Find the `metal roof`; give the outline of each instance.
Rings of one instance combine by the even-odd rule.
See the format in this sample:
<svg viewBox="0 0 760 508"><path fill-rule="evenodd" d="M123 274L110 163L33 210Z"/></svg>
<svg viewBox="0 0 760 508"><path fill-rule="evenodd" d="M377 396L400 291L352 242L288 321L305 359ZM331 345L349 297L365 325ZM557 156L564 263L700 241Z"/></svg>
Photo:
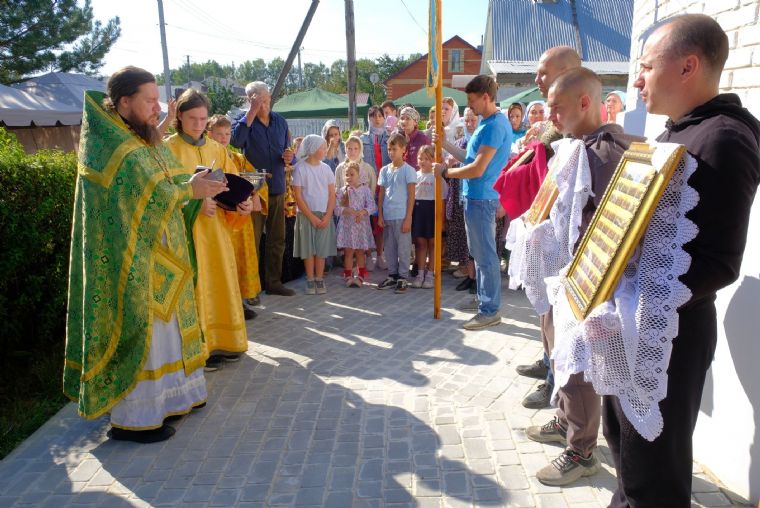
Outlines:
<svg viewBox="0 0 760 508"><path fill-rule="evenodd" d="M488 63L491 72L495 74L535 74L536 70L536 61L507 61L489 60ZM607 61L584 61L582 65L598 74L614 74L625 75L629 74L629 62Z"/></svg>
<svg viewBox="0 0 760 508"><path fill-rule="evenodd" d="M534 67L542 52L553 46L564 45L579 48L576 35L580 35L580 52L583 62L628 62L630 58L630 42L632 23L633 0L557 0L553 2L539 3L534 0L491 0L492 50L489 61L510 61L533 62ZM578 34L573 21L573 3L577 18Z"/></svg>

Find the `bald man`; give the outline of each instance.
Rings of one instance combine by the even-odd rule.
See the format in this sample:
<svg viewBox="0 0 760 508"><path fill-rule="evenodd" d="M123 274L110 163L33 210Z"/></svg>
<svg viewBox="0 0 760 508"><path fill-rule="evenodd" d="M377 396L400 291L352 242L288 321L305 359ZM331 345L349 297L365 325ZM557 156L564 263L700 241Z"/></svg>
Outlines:
<svg viewBox="0 0 760 508"><path fill-rule="evenodd" d="M697 237L683 247L691 257L690 268L680 279L692 292L690 300L678 310L678 336L673 340L668 369L667 396L659 403L663 421L663 432L651 442L639 435L625 415L617 396L603 396L604 432L617 470L618 488L610 503L611 507L660 507L685 508L690 506L692 471L692 436L698 416L706 373L714 355L717 339L716 292L737 279L746 242L750 212L760 178L760 125L734 94L719 94L720 76L728 54L728 38L716 21L705 15L690 14L672 18L655 30L645 43L639 62L639 74L633 85L639 90L648 112L668 116L667 129L657 140L683 144L699 165L688 183L699 193L699 203L686 215L698 228Z"/></svg>
<svg viewBox="0 0 760 508"><path fill-rule="evenodd" d="M558 132L583 141L587 151L592 182L592 195L584 205L578 239L582 238L601 200L605 190L623 153L633 141L645 141L644 137L625 135L621 126L614 124L606 124L602 121L600 108L602 84L600 79L593 71L583 68L574 68L564 72L553 82L548 91L548 105L551 110L550 119ZM537 479L546 485L557 486L568 485L582 477L595 474L599 468L599 462L592 452L596 449L601 410L601 400L590 383L585 381L583 372L571 375L567 384L558 390L558 408L555 417L543 426L534 426L526 428L526 435L534 441L567 443L567 447L557 458L536 473ZM559 249L568 250L568 245L561 245Z"/></svg>
<svg viewBox="0 0 760 508"><path fill-rule="evenodd" d="M516 369L517 373L524 376L541 379L545 379L545 383L539 385L535 391L524 398L522 405L527 408L534 409L550 408L550 400L554 385L554 380L549 361L549 357L553 342L553 326L551 322L551 313L540 316L540 320L544 352L543 358L530 365L519 365ZM548 95L549 87L561 74L569 70L581 67L581 59L576 50L568 46L556 46L545 51L539 59L536 73L535 82L544 98ZM536 130L535 134L545 147L547 162L553 155L551 143L563 137L550 120L536 123Z"/></svg>

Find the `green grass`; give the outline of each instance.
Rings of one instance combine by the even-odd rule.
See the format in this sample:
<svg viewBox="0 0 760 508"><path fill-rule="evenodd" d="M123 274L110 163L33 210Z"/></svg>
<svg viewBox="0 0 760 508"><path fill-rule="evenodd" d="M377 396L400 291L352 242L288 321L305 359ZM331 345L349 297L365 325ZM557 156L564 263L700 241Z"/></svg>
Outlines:
<svg viewBox="0 0 760 508"><path fill-rule="evenodd" d="M57 342L45 351L9 351L0 365L0 434L0 460L7 455L65 405L68 400L62 392L63 342Z"/></svg>

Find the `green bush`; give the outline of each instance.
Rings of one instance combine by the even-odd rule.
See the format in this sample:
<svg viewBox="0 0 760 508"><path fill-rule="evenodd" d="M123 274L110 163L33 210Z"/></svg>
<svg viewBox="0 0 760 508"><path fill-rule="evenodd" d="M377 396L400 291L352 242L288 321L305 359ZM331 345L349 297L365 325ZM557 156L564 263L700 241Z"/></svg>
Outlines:
<svg viewBox="0 0 760 508"><path fill-rule="evenodd" d="M0 128L0 244L2 248L0 259L0 334L3 352L0 356L0 431L0 458L62 406L65 400L61 391L70 236L76 172L76 156L58 151L43 151L27 156L13 135Z"/></svg>

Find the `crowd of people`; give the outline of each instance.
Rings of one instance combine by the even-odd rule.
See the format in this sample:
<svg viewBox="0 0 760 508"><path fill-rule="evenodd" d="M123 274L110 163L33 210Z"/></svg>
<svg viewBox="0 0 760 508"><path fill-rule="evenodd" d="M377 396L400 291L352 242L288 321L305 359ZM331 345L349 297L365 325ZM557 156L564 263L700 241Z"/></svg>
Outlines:
<svg viewBox="0 0 760 508"><path fill-rule="evenodd" d="M466 86L467 106L460 117L459 105L449 97L433 107L442 109L443 131L437 132L433 121L421 130L420 113L411 105L388 102L368 108L367 131L342 132L337 121L326 122L321 133L292 139L286 120L271 109L270 89L262 81L247 84L248 110L236 119L210 114L209 100L193 88L180 95L170 118L175 132L162 140L157 86L151 73L129 66L111 75L105 94L88 92L84 110L72 240L64 392L78 403L80 414L90 419L109 412L113 439L155 443L173 436L170 421L206 404L205 374L239 358L248 348L245 320L255 319L260 293L287 297L296 294L280 280L286 243L285 212L291 198L297 207L292 254L304 261L306 295L326 294L325 274L339 262L345 286L359 288L371 282L369 273L385 271L375 288L402 294L409 288L433 288L435 256L461 281L455 289L475 295L459 308L475 315L462 326L473 331L500 324L502 255L508 228L527 210L561 141L579 140L587 158L592 184L584 199L579 235L585 230L625 149L640 137L626 134L616 122L627 101L622 91L602 96L601 79L583 66L575 49L562 46L548 49L537 63L536 82L544 100L498 108L496 82L491 76L478 75ZM746 238L749 211L760 176L758 157L760 126L732 94L718 94L719 77L728 51L726 35L712 18L687 14L655 29L645 46L636 83L649 112L670 116L664 141L682 143L700 162L691 184L699 193L699 204L690 215L700 232L690 245L691 267L683 279L694 296L679 312L681 333L674 341L667 397L660 403L665 427L655 440L642 439L613 394L599 394L582 371L555 388L552 355L556 341L551 309L539 312L545 354L534 364L517 367L519 374L546 380L522 402L530 408L548 408L554 394L558 413L548 424L525 429L530 440L563 443L567 448L536 475L547 485L567 485L600 469L595 453L600 418L615 462L619 486L610 506L689 506L691 472L691 440L705 376L715 345L715 292L736 278ZM444 182L446 240L442 254L434 251L436 176ZM257 190L240 195L239 174L259 173L265 183ZM433 143L441 139L445 160L436 162ZM712 220L719 209L724 220Z"/></svg>

